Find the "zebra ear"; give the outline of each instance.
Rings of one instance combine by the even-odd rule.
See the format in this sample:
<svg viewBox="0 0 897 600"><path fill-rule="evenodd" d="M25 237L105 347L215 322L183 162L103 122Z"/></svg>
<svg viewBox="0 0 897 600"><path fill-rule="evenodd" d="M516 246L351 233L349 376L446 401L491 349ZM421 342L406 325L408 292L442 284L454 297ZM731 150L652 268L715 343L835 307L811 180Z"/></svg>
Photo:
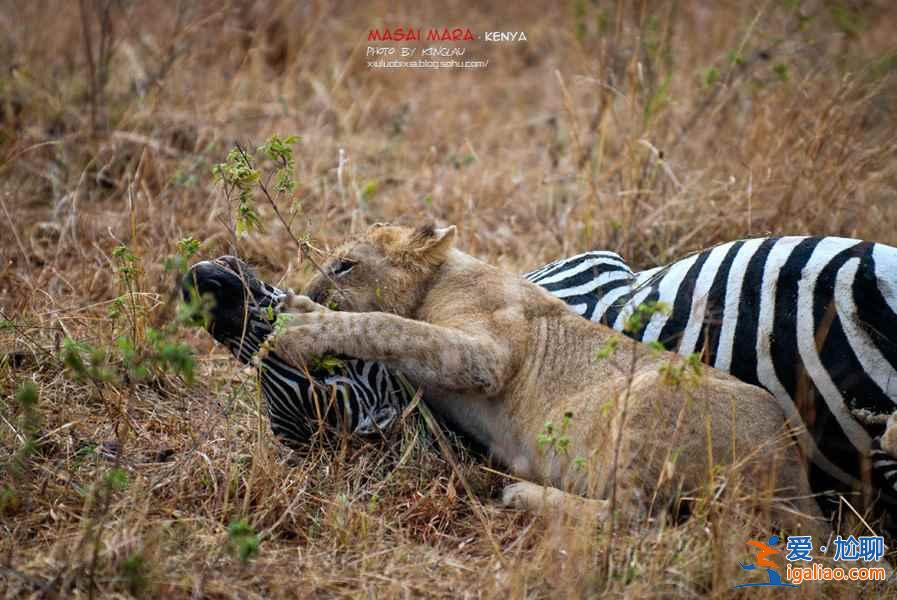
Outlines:
<svg viewBox="0 0 897 600"><path fill-rule="evenodd" d="M425 226L420 227L414 231L411 237L411 246L414 251L419 254L431 257L443 257L448 250L453 246L457 228L453 225L442 228L438 228L430 224Z"/></svg>

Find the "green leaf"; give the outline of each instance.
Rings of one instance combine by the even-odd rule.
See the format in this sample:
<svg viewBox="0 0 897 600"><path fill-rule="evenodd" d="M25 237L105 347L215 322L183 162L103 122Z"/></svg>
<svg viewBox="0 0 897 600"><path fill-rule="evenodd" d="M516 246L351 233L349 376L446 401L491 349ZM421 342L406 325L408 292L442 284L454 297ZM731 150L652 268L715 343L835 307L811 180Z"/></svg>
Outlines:
<svg viewBox="0 0 897 600"><path fill-rule="evenodd" d="M289 322L293 319L293 315L285 312L280 312L277 316L273 326L273 332L275 336L283 332L283 331L287 326Z"/></svg>
<svg viewBox="0 0 897 600"><path fill-rule="evenodd" d="M337 369L341 369L345 367L344 361L334 356L325 355L321 357L312 357L311 361L311 365L314 370L322 370L332 375Z"/></svg>
<svg viewBox="0 0 897 600"><path fill-rule="evenodd" d="M292 177L288 168L284 167L277 171L276 176L275 191L282 193L293 193L296 188L296 183Z"/></svg>
<svg viewBox="0 0 897 600"><path fill-rule="evenodd" d="M236 223L236 230L238 235L245 235L254 231L264 232L258 215L251 203L245 200L241 200L238 209Z"/></svg>
<svg viewBox="0 0 897 600"><path fill-rule="evenodd" d="M22 410L33 410L37 406L39 398L38 388L35 382L31 381L25 381L19 388L15 396L16 403L24 409Z"/></svg>
<svg viewBox="0 0 897 600"><path fill-rule="evenodd" d="M774 66L773 70L782 82L787 82L789 78L788 69L787 64L779 63Z"/></svg>
<svg viewBox="0 0 897 600"><path fill-rule="evenodd" d="M82 352L86 350L85 345L67 337L63 342L63 363L79 376L85 375L87 370L86 366L83 360Z"/></svg>
<svg viewBox="0 0 897 600"><path fill-rule="evenodd" d="M596 353L596 360L603 360L608 358L615 352L617 348L620 340L616 337L611 337Z"/></svg>
<svg viewBox="0 0 897 600"><path fill-rule="evenodd" d="M200 246L200 242L191 236L189 236L179 240L176 246L178 254L186 259L191 258L198 250Z"/></svg>
<svg viewBox="0 0 897 600"><path fill-rule="evenodd" d="M745 64L745 60L740 52L736 50L730 50L727 54L727 59L731 65L736 66L741 66Z"/></svg>
<svg viewBox="0 0 897 600"><path fill-rule="evenodd" d="M668 103L669 97L669 89L672 77L669 73L657 90L652 96L646 105L644 110L643 119L646 124Z"/></svg>
<svg viewBox="0 0 897 600"><path fill-rule="evenodd" d="M378 182L375 180L368 180L364 185L362 189L361 194L362 200L367 201L376 194L378 187Z"/></svg>
<svg viewBox="0 0 897 600"><path fill-rule="evenodd" d="M134 552L127 557L121 564L120 569L121 575L127 584L129 592L133 595L140 596L147 588L149 583L147 563L142 554L138 552Z"/></svg>
<svg viewBox="0 0 897 600"><path fill-rule="evenodd" d="M0 490L0 515L16 513L22 504L19 497L15 490L9 485L4 485Z"/></svg>
<svg viewBox="0 0 897 600"><path fill-rule="evenodd" d="M127 489L129 481L128 473L122 468L116 467L109 470L106 475L105 478L106 485L111 489L117 491L122 491Z"/></svg>
<svg viewBox="0 0 897 600"><path fill-rule="evenodd" d="M260 541L254 529L244 520L233 522L228 526L228 534L230 545L232 549L242 563L246 563L251 558L259 552Z"/></svg>
<svg viewBox="0 0 897 600"><path fill-rule="evenodd" d="M293 151L292 146L298 143L299 137L295 135L291 135L281 139L278 134L273 134L266 143L259 147L258 151L263 153L272 160L291 167L293 166Z"/></svg>
<svg viewBox="0 0 897 600"><path fill-rule="evenodd" d="M831 15L836 25L846 34L851 37L855 37L866 28L866 24L862 14L858 11L845 4L838 3L831 6Z"/></svg>

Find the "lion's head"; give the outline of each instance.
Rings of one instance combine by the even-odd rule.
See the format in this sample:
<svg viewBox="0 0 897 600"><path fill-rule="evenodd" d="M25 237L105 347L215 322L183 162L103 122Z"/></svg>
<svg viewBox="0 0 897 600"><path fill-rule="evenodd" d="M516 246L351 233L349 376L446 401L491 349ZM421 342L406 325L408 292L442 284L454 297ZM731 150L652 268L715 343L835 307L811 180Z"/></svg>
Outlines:
<svg viewBox="0 0 897 600"><path fill-rule="evenodd" d="M456 227L436 228L432 224L416 228L374 224L362 235L343 244L322 267L324 274L317 274L305 288L305 294L318 303L339 310L357 312L380 311L409 317L418 305L432 282L433 276L443 264L454 242Z"/></svg>

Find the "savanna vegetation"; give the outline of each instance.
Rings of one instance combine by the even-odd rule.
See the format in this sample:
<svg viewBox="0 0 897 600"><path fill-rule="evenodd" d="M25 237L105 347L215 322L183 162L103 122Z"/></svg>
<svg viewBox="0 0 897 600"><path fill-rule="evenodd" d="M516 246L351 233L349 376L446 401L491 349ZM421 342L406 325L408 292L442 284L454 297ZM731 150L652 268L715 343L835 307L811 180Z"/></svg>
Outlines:
<svg viewBox="0 0 897 600"><path fill-rule="evenodd" d="M742 524L737 499L714 474L692 504L691 519L617 523L594 531L566 521L502 509L496 497L507 478L455 446L444 444L415 409L380 440L341 439L290 452L271 438L253 370L242 368L195 323L197 307L178 306L178 276L191 261L230 253L250 261L266 279L299 289L333 244L373 222L457 224L462 249L510 270L523 271L564 255L595 248L618 250L634 267L647 268L725 240L760 234L838 234L897 244L897 7L890 0L646 1L579 0L497 3L79 0L0 2L0 439L0 588L9 597L240 597L730 597L764 524ZM463 27L474 31L525 31L524 43L444 42L490 62L485 70L369 69L365 55L371 28ZM867 583L805 584L794 597L848 597L894 593Z"/></svg>

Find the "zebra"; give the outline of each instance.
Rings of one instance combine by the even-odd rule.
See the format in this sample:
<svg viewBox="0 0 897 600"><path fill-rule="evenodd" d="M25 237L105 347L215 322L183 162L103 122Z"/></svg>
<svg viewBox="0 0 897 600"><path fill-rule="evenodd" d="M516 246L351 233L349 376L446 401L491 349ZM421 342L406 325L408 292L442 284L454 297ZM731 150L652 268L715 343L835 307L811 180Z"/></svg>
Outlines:
<svg viewBox="0 0 897 600"><path fill-rule="evenodd" d="M777 398L790 422L810 434L798 437L809 462L814 489L850 491L864 471L864 462L871 460L871 481L893 501L897 496L897 460L881 448L879 437L885 428L882 417L894 413L897 392L897 249L885 245L831 236L791 236L735 240L692 254L667 265L635 273L617 252L593 251L556 261L523 275L560 299L585 318L602 323L644 342L656 342L681 355L700 353L702 361L747 382L765 387ZM268 353L259 367L273 433L287 440L307 438L309 414L361 435L388 428L414 394L397 375L377 363L348 359L336 373L302 372ZM245 363L272 329L270 315L288 293L258 281L237 258L196 264L191 275L200 288L226 265L237 282L219 288L215 298L224 308L211 320L221 328L211 333ZM625 331L625 325L637 307L652 302L665 304L669 311L656 311L634 331ZM234 296L235 284L250 291L249 326L223 313L234 305L243 310L246 296Z"/></svg>
<svg viewBox="0 0 897 600"><path fill-rule="evenodd" d="M877 488L888 492L887 502L897 502L897 460L881 448L884 419L897 410L897 249L887 245L831 236L791 236L735 240L690 255L668 265L634 273L626 280L618 255L587 268L582 265L594 259L584 255L562 260L528 274L528 278L564 300L580 315L621 331L638 305L663 301L671 310L654 312L637 330L625 332L641 342L660 342L666 349L685 356L699 352L703 362L770 391L777 398L792 426L805 427L810 435L798 437L806 455L812 458L810 468L814 489L850 489L864 470L863 462L871 461L872 479Z"/></svg>
<svg viewBox="0 0 897 600"><path fill-rule="evenodd" d="M290 292L261 281L246 263L234 256L223 256L213 260L195 263L184 278L182 289L184 300L190 302L202 297L212 298L206 328L216 341L226 346L237 360L248 365L259 355L257 363L260 383L272 433L288 446L302 446L315 432L339 429L358 435L370 435L387 430L411 400L412 395L400 377L378 362L344 358L334 368L314 367L299 369L283 360L275 353L259 353L264 341L273 331L281 305Z"/></svg>

